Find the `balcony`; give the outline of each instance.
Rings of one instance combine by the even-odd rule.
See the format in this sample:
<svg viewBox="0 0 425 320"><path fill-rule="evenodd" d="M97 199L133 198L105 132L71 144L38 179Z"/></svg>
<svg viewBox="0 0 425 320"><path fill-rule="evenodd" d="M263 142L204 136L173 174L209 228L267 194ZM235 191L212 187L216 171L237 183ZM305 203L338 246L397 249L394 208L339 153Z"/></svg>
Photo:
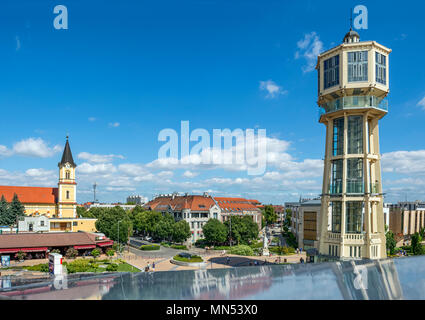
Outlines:
<svg viewBox="0 0 425 320"><path fill-rule="evenodd" d="M373 96L349 96L345 97L342 97L323 104L320 106L319 113L319 120L322 115L335 112L340 110L351 109L356 109L373 108L388 112L388 99L384 99Z"/></svg>
<svg viewBox="0 0 425 320"><path fill-rule="evenodd" d="M341 234L339 233L328 232L328 239L331 240L340 240L341 238Z"/></svg>

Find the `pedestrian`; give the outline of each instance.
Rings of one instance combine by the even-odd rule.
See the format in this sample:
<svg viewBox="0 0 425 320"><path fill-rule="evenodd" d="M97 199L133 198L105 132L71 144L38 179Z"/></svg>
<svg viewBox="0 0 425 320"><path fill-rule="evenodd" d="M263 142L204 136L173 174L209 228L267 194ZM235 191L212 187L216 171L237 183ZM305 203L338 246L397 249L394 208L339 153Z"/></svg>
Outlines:
<svg viewBox="0 0 425 320"><path fill-rule="evenodd" d="M147 271L150 271L150 265L149 260L147 266Z"/></svg>
<svg viewBox="0 0 425 320"><path fill-rule="evenodd" d="M301 256L300 261L300 263L303 264L304 262L304 260Z"/></svg>
<svg viewBox="0 0 425 320"><path fill-rule="evenodd" d="M153 262L152 265L152 270L154 273L155 269L155 262Z"/></svg>

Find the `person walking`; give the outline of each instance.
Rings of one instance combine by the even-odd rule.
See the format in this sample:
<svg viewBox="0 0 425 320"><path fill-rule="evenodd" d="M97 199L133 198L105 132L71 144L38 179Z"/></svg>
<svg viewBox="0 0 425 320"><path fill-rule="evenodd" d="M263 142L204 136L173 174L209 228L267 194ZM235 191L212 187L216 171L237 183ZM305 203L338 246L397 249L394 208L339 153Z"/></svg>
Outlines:
<svg viewBox="0 0 425 320"><path fill-rule="evenodd" d="M152 270L154 273L155 269L155 262L153 262L152 265Z"/></svg>

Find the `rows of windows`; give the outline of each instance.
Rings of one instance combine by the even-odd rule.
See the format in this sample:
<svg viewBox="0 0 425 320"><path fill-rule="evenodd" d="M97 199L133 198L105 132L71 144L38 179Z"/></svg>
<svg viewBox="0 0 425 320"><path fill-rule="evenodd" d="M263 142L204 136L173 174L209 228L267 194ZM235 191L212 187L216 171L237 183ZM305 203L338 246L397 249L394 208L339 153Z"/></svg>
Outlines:
<svg viewBox="0 0 425 320"><path fill-rule="evenodd" d="M386 56L383 55L377 52L375 54L376 65L375 63L376 75L376 82L386 85Z"/></svg>
<svg viewBox="0 0 425 320"><path fill-rule="evenodd" d="M359 115L346 117L348 121L347 128L347 150L348 154L363 154L363 116ZM333 156L341 155L343 154L344 138L344 117L338 118L333 121Z"/></svg>
<svg viewBox="0 0 425 320"><path fill-rule="evenodd" d="M346 233L362 233L364 228L364 217L363 202L357 201L351 201L347 202L346 201L345 230ZM341 233L342 202L338 201L334 201L332 204L332 216L331 231L334 233Z"/></svg>
<svg viewBox="0 0 425 320"><path fill-rule="evenodd" d="M333 125L333 156L342 155L343 153L344 132L344 118L339 118L334 120Z"/></svg>
<svg viewBox="0 0 425 320"><path fill-rule="evenodd" d="M334 257L338 256L338 246L336 245L329 245L329 256L334 256Z"/></svg>
<svg viewBox="0 0 425 320"><path fill-rule="evenodd" d="M348 82L363 81L368 81L368 51L359 51L357 52L348 52L347 56L348 58Z"/></svg>
<svg viewBox="0 0 425 320"><path fill-rule="evenodd" d="M339 84L339 55L330 58L324 61L324 88L326 89L328 88Z"/></svg>
<svg viewBox="0 0 425 320"><path fill-rule="evenodd" d="M368 81L368 51L354 51L352 52L347 52L348 82ZM330 88L339 84L339 67L340 63L339 54L324 61L324 89ZM386 85L387 58L385 55L375 52L375 64L376 82ZM320 68L319 70L319 87L320 85Z"/></svg>
<svg viewBox="0 0 425 320"><path fill-rule="evenodd" d="M350 253L350 257L356 258L356 257L360 258L361 256L361 247L359 246L351 246L349 247Z"/></svg>

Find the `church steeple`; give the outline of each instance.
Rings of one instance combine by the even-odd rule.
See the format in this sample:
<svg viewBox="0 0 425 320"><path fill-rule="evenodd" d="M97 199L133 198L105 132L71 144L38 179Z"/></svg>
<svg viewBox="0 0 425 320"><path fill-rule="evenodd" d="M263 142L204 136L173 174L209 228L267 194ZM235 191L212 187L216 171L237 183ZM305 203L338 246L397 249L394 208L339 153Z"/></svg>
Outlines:
<svg viewBox="0 0 425 320"><path fill-rule="evenodd" d="M68 163L73 167L75 168L77 166L74 162L71 150L68 139L69 139L68 135L66 138L66 142L64 150L61 161L58 165L59 167L64 166Z"/></svg>

